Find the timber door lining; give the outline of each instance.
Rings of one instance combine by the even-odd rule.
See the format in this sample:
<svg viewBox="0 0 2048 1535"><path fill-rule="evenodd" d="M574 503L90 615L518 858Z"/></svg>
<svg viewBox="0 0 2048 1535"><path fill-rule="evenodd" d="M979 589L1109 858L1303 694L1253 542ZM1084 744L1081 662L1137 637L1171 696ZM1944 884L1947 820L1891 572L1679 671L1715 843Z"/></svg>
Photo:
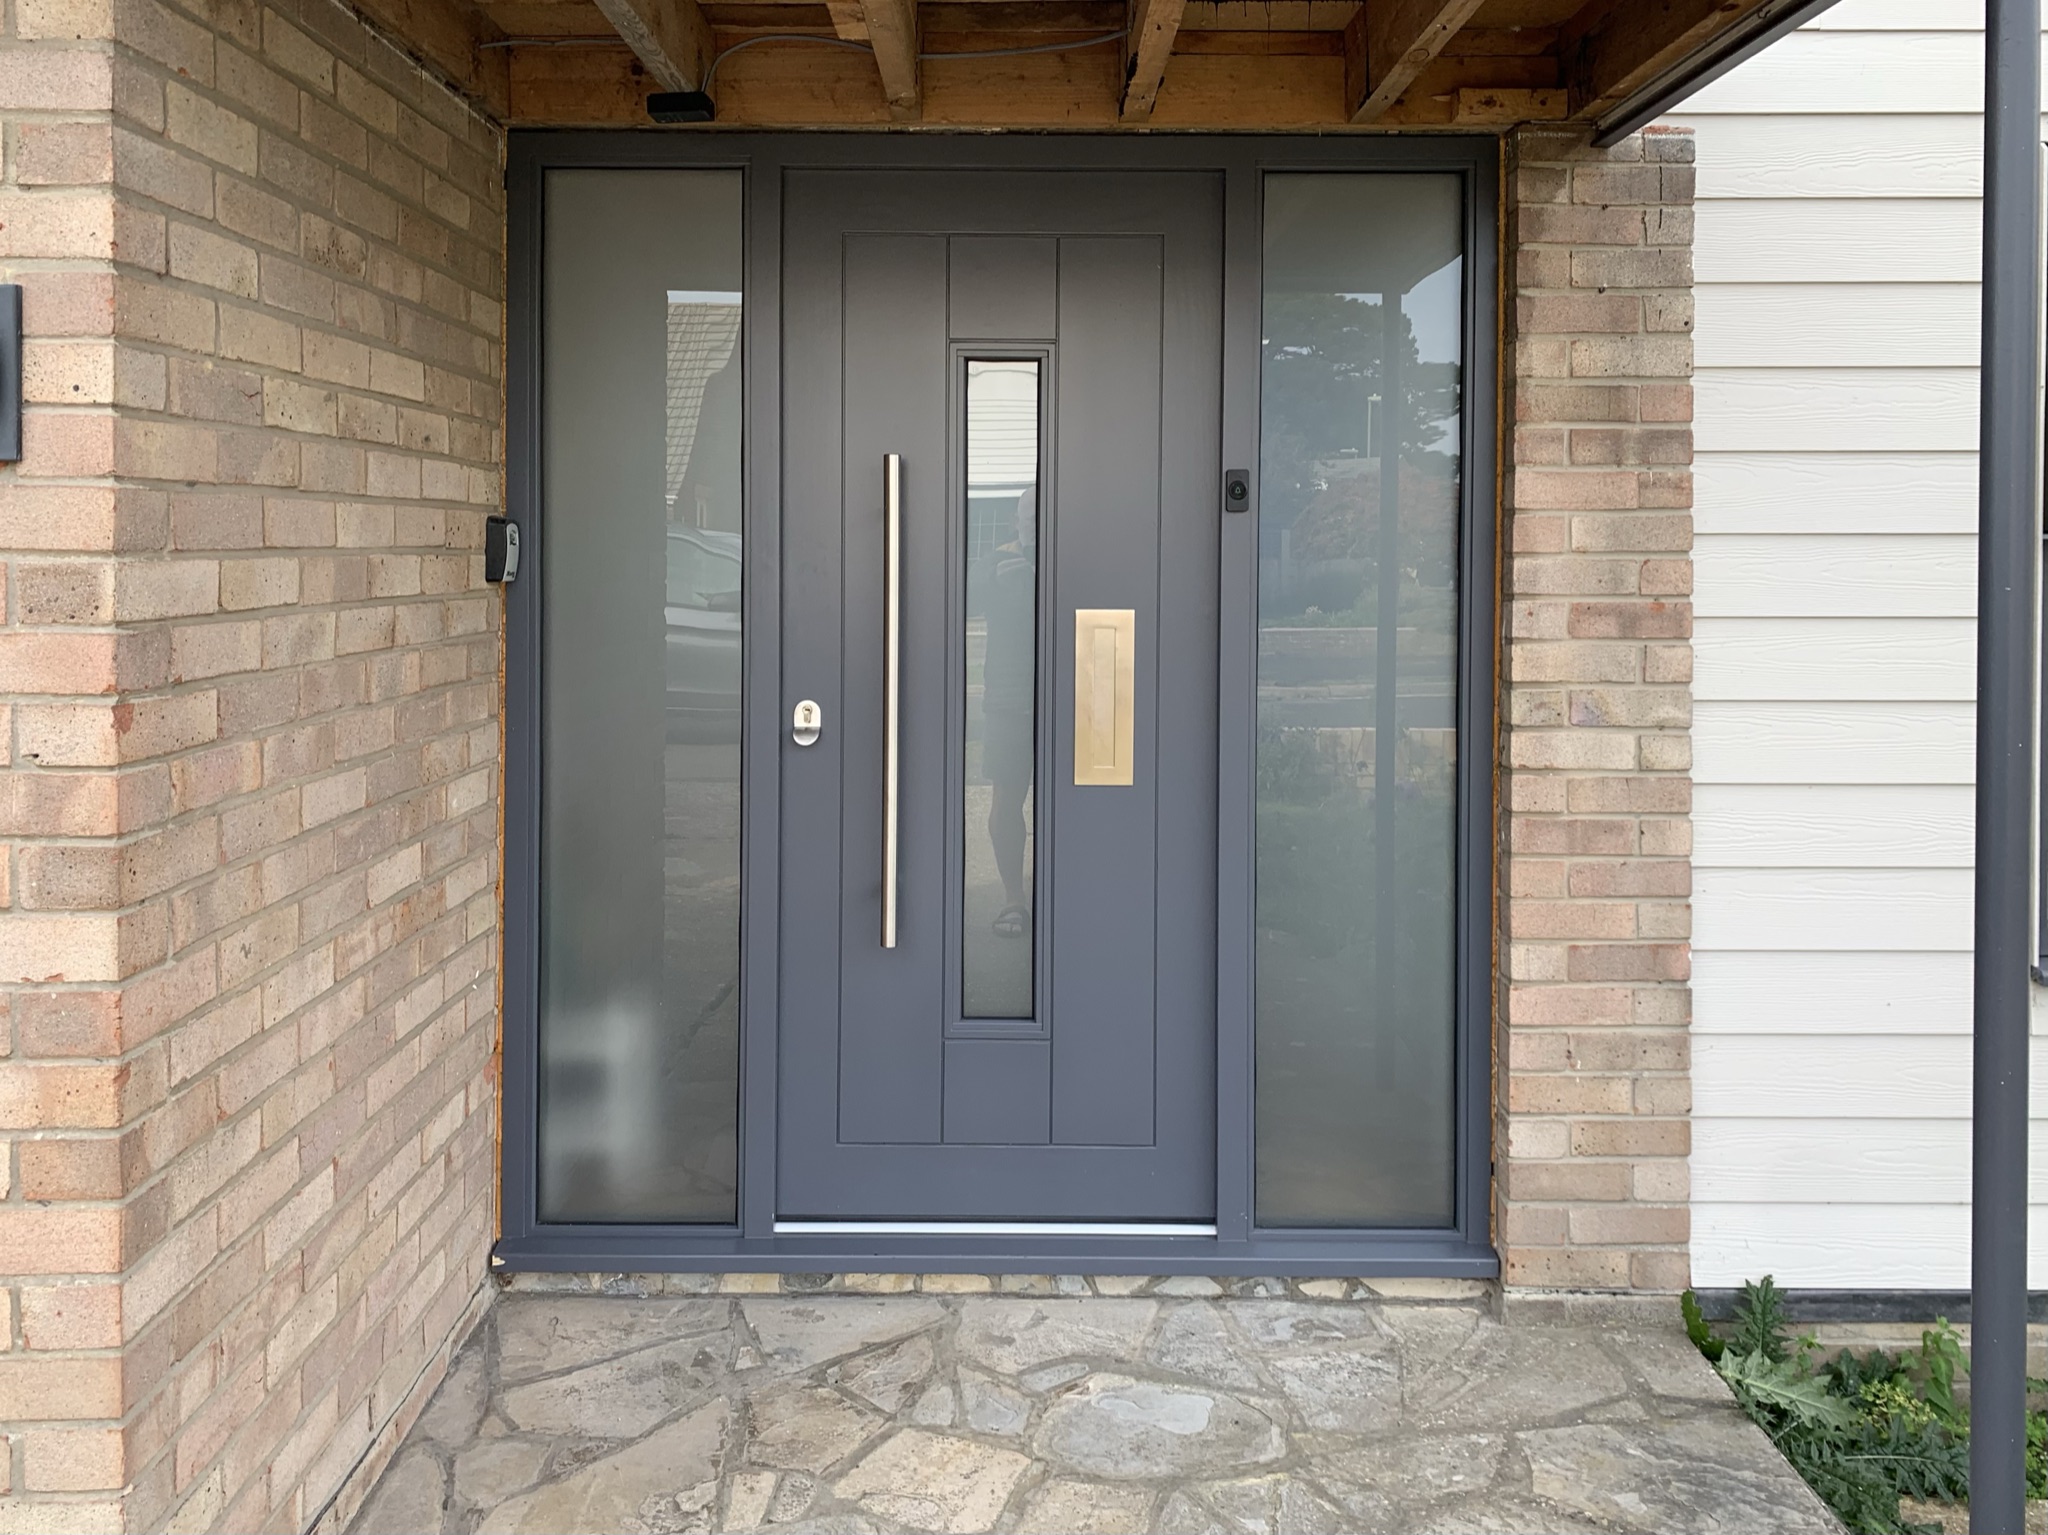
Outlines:
<svg viewBox="0 0 2048 1535"><path fill-rule="evenodd" d="M1065 135L757 134L710 132L524 131L511 135L508 170L506 511L525 526L523 578L505 589L501 1228L494 1261L505 1270L1057 1272L1495 1276L1499 1267L1490 1239L1496 767L1499 144L1492 136ZM1222 450L1226 467L1258 464L1263 174L1287 171L1450 172L1464 181L1465 288L1460 539L1456 968L1456 1223L1449 1229L1283 1230L1252 1224L1252 992L1257 513L1216 513L1220 524L1217 990L1216 1235L1180 1236L775 1233L779 775L783 739L780 612L782 186L787 169L893 169L1213 169L1224 176ZM549 169L734 168L745 173L744 466L745 537L739 1221L719 1226L542 1223L537 1219L540 607L546 540L540 493L541 198Z"/></svg>

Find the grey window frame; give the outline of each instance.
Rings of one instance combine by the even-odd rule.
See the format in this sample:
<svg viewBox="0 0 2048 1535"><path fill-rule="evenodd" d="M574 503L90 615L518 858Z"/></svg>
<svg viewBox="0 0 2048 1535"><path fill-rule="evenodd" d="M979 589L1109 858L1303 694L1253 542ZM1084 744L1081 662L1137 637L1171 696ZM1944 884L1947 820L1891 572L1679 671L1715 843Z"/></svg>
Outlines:
<svg viewBox="0 0 2048 1535"><path fill-rule="evenodd" d="M749 1272L1067 1272L1497 1277L1491 1234L1498 722L1499 140L1489 135L1292 137L1269 135L899 135L524 130L511 135L508 158L507 509L523 529L523 578L506 589L501 1230L493 1261L502 1271ZM1252 1005L1257 515L1217 512L1222 575L1219 691L1217 1236L1213 1237L978 1237L773 1235L778 874L777 775L782 743L779 612L781 186L786 169L1180 170L1218 175L1224 193L1223 463L1258 462L1262 178L1266 172L1452 172L1462 177L1467 254L1459 579L1456 1220L1448 1229L1339 1230L1258 1228L1252 1216ZM540 607L547 538L540 498L541 197L546 171L565 168L738 169L744 173L743 484L746 550L743 764L739 1222L729 1227L540 1223L536 1209L538 986Z"/></svg>

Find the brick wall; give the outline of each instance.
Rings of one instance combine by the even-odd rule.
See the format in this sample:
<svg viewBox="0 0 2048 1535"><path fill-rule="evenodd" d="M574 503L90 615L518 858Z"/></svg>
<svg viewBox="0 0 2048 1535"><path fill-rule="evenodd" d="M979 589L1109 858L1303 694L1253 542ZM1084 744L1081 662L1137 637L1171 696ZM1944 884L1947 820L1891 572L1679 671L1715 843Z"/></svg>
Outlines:
<svg viewBox="0 0 2048 1535"><path fill-rule="evenodd" d="M1508 662L1503 704L1507 807L1502 981L1505 1031L1497 1101L1497 1237L1509 1286L1672 1290L1688 1278L1691 507L1693 141L1688 133L1653 130L1604 152L1558 131L1522 131L1508 145L1512 444L1506 486Z"/></svg>
<svg viewBox="0 0 2048 1535"><path fill-rule="evenodd" d="M0 475L0 839L0 1421L0 1529L305 1528L374 1446L402 1427L478 1295L493 1225L498 597L481 583L481 519L498 498L503 223L499 133L329 1L14 0L0 44L0 276L26 287L27 457Z"/></svg>

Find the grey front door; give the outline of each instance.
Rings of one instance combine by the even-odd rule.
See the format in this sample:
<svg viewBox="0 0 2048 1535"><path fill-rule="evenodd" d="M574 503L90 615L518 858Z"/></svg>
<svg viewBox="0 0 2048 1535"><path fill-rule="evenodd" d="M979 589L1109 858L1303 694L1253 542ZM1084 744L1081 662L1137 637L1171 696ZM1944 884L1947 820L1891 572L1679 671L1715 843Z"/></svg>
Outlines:
<svg viewBox="0 0 2048 1535"><path fill-rule="evenodd" d="M818 734L785 729L782 750L777 1221L1205 1226L1215 1216L1216 721L1222 195L1218 177L1191 172L788 172L784 190L783 716L816 703ZM901 488L893 605L885 474ZM895 814L887 813L893 724Z"/></svg>

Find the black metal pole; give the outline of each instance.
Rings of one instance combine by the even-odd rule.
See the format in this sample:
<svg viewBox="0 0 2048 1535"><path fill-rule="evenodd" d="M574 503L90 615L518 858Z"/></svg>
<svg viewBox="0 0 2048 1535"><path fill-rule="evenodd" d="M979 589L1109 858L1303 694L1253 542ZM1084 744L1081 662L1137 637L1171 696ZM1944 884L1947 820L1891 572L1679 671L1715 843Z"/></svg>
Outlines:
<svg viewBox="0 0 2048 1535"><path fill-rule="evenodd" d="M2024 1530L2029 986L2032 930L2031 856L2036 578L2039 556L2037 370L2041 336L2040 165L2041 0L1987 0L1984 162L1976 803L1971 1382L1971 1526L1976 1535L2021 1535Z"/></svg>

